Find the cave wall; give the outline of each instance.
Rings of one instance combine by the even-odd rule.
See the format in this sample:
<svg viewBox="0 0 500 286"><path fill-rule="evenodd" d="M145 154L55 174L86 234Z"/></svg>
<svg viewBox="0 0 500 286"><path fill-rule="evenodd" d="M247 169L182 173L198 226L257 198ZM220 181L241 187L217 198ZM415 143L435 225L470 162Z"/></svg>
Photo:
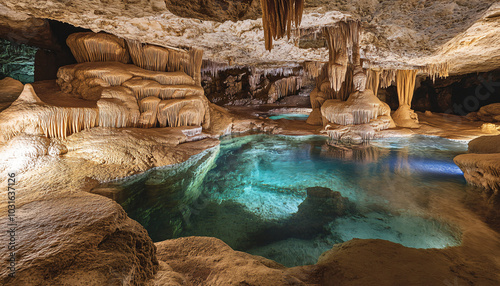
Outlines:
<svg viewBox="0 0 500 286"><path fill-rule="evenodd" d="M429 78L418 77L416 81L416 85L412 102L412 109L423 112L428 111L453 114L464 116L471 112L477 111L483 106L500 102L500 68L489 72L476 73L454 76L442 79L438 79L434 82ZM390 105L391 109L396 110L399 105L396 86L392 85L386 89L379 89L379 97Z"/></svg>
<svg viewBox="0 0 500 286"><path fill-rule="evenodd" d="M300 92L308 89L315 83L305 76L302 67L269 69L263 70L258 70L254 68L238 66L236 67L226 67L214 70L206 69L202 70L202 86L205 90L205 94L210 101L219 105L253 105L271 103L282 101L286 97L292 95L296 95ZM297 90L292 87L296 84ZM289 89L283 88L289 85Z"/></svg>
<svg viewBox="0 0 500 286"><path fill-rule="evenodd" d="M6 77L10 77L25 83L30 83L34 81L34 68L35 54L38 49L29 45L21 44L6 40L0 39L0 80Z"/></svg>

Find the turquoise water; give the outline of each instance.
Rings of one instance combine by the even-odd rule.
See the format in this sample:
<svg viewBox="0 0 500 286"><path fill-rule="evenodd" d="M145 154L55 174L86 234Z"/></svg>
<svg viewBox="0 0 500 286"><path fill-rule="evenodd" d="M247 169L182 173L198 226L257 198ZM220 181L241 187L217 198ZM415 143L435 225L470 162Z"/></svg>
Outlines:
<svg viewBox="0 0 500 286"><path fill-rule="evenodd" d="M307 114L302 114L290 113L288 114L282 114L271 116L270 115L269 119L276 120L280 119L297 120L307 120L307 119L309 115Z"/></svg>
<svg viewBox="0 0 500 286"><path fill-rule="evenodd" d="M288 266L313 264L324 251L331 249L332 245L355 238L380 238L416 248L442 248L460 244L460 230L434 212L436 197L463 194L466 185L461 171L452 161L453 157L467 150L467 144L435 137L415 136L408 138L374 141L365 146L334 147L327 144L327 139L319 136L294 137L290 136L252 135L223 139L220 146L196 156L184 163L151 171L113 185L122 189L120 202L131 218L140 222L148 231L154 241L193 235L218 237L235 249L266 257Z"/></svg>

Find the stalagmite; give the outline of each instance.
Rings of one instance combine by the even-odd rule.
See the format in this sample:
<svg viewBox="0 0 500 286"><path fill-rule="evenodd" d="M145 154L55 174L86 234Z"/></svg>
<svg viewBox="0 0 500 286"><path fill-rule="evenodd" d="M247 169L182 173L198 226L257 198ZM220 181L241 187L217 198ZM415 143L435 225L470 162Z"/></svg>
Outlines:
<svg viewBox="0 0 500 286"><path fill-rule="evenodd" d="M400 107L398 109L393 115L393 119L398 127L415 128L419 128L418 119L417 115L411 109L411 104L413 96L417 71L418 70L398 70L396 77L397 88Z"/></svg>
<svg viewBox="0 0 500 286"><path fill-rule="evenodd" d="M320 108L321 108L322 104L326 101L326 95L322 92L316 88L314 88L311 93L310 95L310 99L311 105L313 109Z"/></svg>
<svg viewBox="0 0 500 286"><path fill-rule="evenodd" d="M66 41L76 59L79 63L86 62L104 62L113 61L125 63L129 63L130 57L124 40L113 35L103 33L82 32L71 34Z"/></svg>
<svg viewBox="0 0 500 286"><path fill-rule="evenodd" d="M297 28L300 26L304 4L304 0L261 0L261 6L263 14L262 17L266 50L271 50L273 46L272 41L274 40L282 38L286 35L290 38L292 28L292 24Z"/></svg>

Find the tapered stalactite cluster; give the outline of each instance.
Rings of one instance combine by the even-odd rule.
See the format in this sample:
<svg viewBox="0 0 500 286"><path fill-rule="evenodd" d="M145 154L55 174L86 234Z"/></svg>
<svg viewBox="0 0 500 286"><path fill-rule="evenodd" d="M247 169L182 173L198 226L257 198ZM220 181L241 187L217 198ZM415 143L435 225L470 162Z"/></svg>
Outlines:
<svg viewBox="0 0 500 286"><path fill-rule="evenodd" d="M333 26L323 27L323 31L329 51L328 74L331 88L337 92L341 89L342 85L346 79L348 63L355 66L360 66L360 50L359 41L361 30L361 26L359 21L350 21L346 22L342 21Z"/></svg>
<svg viewBox="0 0 500 286"><path fill-rule="evenodd" d="M311 79L315 79L319 77L320 75L324 64L320 62L316 61L307 61L302 64L302 65L306 76Z"/></svg>
<svg viewBox="0 0 500 286"><path fill-rule="evenodd" d="M421 71L429 75L429 76L432 80L434 83L436 78L445 78L449 76L449 72L450 66L448 62L444 62L444 63L431 64L427 64L425 67L421 68Z"/></svg>
<svg viewBox="0 0 500 286"><path fill-rule="evenodd" d="M304 0L261 0L262 17L266 50L272 50L273 45L273 41L284 37L285 35L290 38L292 31L292 25L298 28L301 22L304 5Z"/></svg>

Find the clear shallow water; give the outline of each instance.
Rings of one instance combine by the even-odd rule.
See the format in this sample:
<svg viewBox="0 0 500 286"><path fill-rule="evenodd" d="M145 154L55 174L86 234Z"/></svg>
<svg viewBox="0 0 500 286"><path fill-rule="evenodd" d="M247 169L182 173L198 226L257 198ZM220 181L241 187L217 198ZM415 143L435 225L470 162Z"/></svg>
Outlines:
<svg viewBox="0 0 500 286"><path fill-rule="evenodd" d="M181 164L151 171L115 184L122 189L120 202L131 218L135 219L145 226L154 241L193 235L218 237L235 249L267 257L288 266L313 264L324 251L331 249L332 245L355 238L380 238L416 248L441 248L460 244L460 233L457 227L445 221L433 211L433 198L451 193L459 195L466 189L461 170L452 161L453 157L467 150L467 144L440 138L420 136L371 142L371 146L333 147L326 144L326 139L318 136L302 137L259 135L222 139L220 147L209 150Z"/></svg>
<svg viewBox="0 0 500 286"><path fill-rule="evenodd" d="M307 114L300 114L294 113L290 113L288 114L282 114L270 116L269 119L276 120L280 119L299 120L307 120L307 119L309 115Z"/></svg>

